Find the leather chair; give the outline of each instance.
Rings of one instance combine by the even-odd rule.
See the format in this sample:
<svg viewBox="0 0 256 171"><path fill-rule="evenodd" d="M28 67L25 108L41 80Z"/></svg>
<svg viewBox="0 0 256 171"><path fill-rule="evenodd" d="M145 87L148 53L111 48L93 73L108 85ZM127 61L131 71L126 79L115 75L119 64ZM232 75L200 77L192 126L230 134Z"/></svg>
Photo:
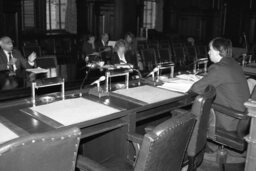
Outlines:
<svg viewBox="0 0 256 171"><path fill-rule="evenodd" d="M202 163L205 149L207 141L207 129L208 127L210 110L215 96L216 95L215 88L212 86L208 86L205 90L203 94L196 97L192 107L191 111L187 111L182 109L178 109L171 112L175 117L175 115L186 114L191 113L196 116L197 121L194 129L192 135L187 151L187 156L184 160L183 165L184 166L188 164L189 166L188 170L196 170L197 167Z"/></svg>
<svg viewBox="0 0 256 171"><path fill-rule="evenodd" d="M236 131L227 131L223 129L216 126L215 129L215 133L213 137L209 137L209 139L223 146L225 146L235 150L239 152L241 152L245 151L247 147L247 143L245 142L244 137L249 133L250 117L247 116L247 111L238 111L219 104L214 104L213 103L212 108L216 111L233 118L238 119L238 125ZM251 99L256 100L256 88L254 88L252 93L251 95Z"/></svg>
<svg viewBox="0 0 256 171"><path fill-rule="evenodd" d="M159 63L172 62L172 58L171 51L169 48L160 48L157 50L159 59Z"/></svg>
<svg viewBox="0 0 256 171"><path fill-rule="evenodd" d="M22 137L12 140L0 145L0 170L13 171L74 171L76 162L77 152L80 140L80 130L77 128L61 128L53 131L39 134L33 134L28 136Z"/></svg>
<svg viewBox="0 0 256 171"><path fill-rule="evenodd" d="M44 56L37 58L36 59L36 64L37 66L45 69L49 69L49 72L47 74L47 78L55 77L58 76L58 72L57 69L58 71L57 59L55 55L47 55L49 56Z"/></svg>
<svg viewBox="0 0 256 171"><path fill-rule="evenodd" d="M147 68L145 69L149 71L152 70L157 64L157 58L155 49L151 48L152 49L144 49L140 52L142 52L142 56L144 64L144 68Z"/></svg>
<svg viewBox="0 0 256 171"><path fill-rule="evenodd" d="M138 151L136 159L134 164L134 168L126 162L123 164L116 164L110 161L101 165L98 164L87 158L79 156L78 164L79 168L84 168L81 170L92 171L114 170L121 171L126 171L130 170L141 171L166 171L173 170L175 171L180 170L185 152L192 133L195 122L195 117L191 114L182 114L165 121L157 126L150 132L144 135L131 134L128 136L128 140L136 144Z"/></svg>

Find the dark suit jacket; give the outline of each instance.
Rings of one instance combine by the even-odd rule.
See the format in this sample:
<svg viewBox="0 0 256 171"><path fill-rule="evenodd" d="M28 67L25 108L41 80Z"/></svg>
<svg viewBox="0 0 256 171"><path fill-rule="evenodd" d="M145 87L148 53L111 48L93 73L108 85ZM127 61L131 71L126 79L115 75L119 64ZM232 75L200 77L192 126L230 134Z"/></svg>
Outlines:
<svg viewBox="0 0 256 171"><path fill-rule="evenodd" d="M117 53L115 52L112 56L111 60L111 64L121 64L121 62ZM127 58L126 54L125 56L126 62L129 64L133 64L130 58Z"/></svg>
<svg viewBox="0 0 256 171"><path fill-rule="evenodd" d="M23 68L24 69L33 67L31 66L30 66L28 62L23 57L20 52L21 51L15 50L17 49L13 49L12 54L13 57L17 59L17 60L15 64L17 68L17 71ZM4 71L8 70L7 65L7 57L3 50L1 48L0 50L0 71Z"/></svg>
<svg viewBox="0 0 256 171"><path fill-rule="evenodd" d="M213 64L209 67L208 74L192 86L191 90L197 93L201 94L208 85L213 85L216 89L216 97L214 102L240 111L244 111L245 107L243 103L248 100L250 95L247 81L244 74L242 69L238 63L234 59L230 57L224 57L220 62ZM221 114L217 114L217 126L223 127L227 130L235 130L236 128L237 121L229 117L227 117Z"/></svg>

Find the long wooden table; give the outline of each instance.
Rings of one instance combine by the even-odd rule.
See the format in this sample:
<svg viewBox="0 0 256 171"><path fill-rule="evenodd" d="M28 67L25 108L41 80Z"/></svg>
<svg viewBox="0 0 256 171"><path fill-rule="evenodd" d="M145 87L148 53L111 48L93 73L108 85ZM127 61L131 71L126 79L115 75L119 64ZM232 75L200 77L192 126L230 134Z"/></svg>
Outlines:
<svg viewBox="0 0 256 171"><path fill-rule="evenodd" d="M83 98L87 99L113 107L121 109L121 111L105 116L71 125L69 127L75 126L80 128L82 133L82 138L80 152L93 159L100 162L106 160L111 157L116 156L123 158L127 158L128 154L130 154L131 149L126 136L128 132L135 132L138 122L152 118L156 118L174 109L191 104L194 98L194 95L188 94L182 94L181 96L160 101L150 104L145 103L129 98L125 98L122 96L114 93L110 93L109 96L105 96L100 98L90 95L85 92ZM56 123L44 118L39 115L33 115L23 111L26 109L33 106L30 98L26 98L7 102L0 104L0 121L6 126L20 136L25 136L30 134L46 132L57 128ZM66 93L66 99L79 98L79 91L71 91ZM61 100L58 98L58 94L56 94L57 100Z"/></svg>

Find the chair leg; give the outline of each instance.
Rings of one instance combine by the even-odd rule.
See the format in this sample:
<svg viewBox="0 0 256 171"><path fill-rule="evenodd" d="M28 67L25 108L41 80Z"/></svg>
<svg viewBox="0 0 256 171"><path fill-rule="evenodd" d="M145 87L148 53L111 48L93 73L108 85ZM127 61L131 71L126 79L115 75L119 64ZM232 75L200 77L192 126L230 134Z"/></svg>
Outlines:
<svg viewBox="0 0 256 171"><path fill-rule="evenodd" d="M197 169L197 167L195 163L195 157L189 157L188 160L189 160L188 164L189 166L188 167L188 171L196 171Z"/></svg>

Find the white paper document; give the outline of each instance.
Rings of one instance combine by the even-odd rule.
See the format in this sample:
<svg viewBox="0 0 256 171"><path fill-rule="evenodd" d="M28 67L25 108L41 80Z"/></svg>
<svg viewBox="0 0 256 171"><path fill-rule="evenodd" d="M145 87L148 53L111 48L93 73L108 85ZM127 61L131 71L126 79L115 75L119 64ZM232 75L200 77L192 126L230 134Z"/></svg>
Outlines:
<svg viewBox="0 0 256 171"><path fill-rule="evenodd" d="M184 74L176 76L176 78L170 78L160 79L165 83L162 85L157 87L163 88L169 90L185 93L189 91L193 84L202 78L202 76L200 76L192 74Z"/></svg>
<svg viewBox="0 0 256 171"><path fill-rule="evenodd" d="M134 88L125 89L114 91L114 93L119 94L136 99L150 104L153 103L169 99L177 97L184 95L184 94L179 93L171 91L166 90L159 88L145 85L145 86L136 87Z"/></svg>
<svg viewBox="0 0 256 171"><path fill-rule="evenodd" d="M1 123L0 124L0 144L1 144L3 143L19 137L19 136L12 131L7 127Z"/></svg>
<svg viewBox="0 0 256 171"><path fill-rule="evenodd" d="M44 105L29 108L44 115L64 125L65 126L74 124L94 119L115 113L120 111L120 110L109 106L92 101L87 99L81 98L77 98L73 99L70 99L56 102Z"/></svg>
<svg viewBox="0 0 256 171"><path fill-rule="evenodd" d="M35 74L44 73L46 73L50 71L48 69L44 69L39 67L38 68L34 68L26 69L27 72L30 72Z"/></svg>

